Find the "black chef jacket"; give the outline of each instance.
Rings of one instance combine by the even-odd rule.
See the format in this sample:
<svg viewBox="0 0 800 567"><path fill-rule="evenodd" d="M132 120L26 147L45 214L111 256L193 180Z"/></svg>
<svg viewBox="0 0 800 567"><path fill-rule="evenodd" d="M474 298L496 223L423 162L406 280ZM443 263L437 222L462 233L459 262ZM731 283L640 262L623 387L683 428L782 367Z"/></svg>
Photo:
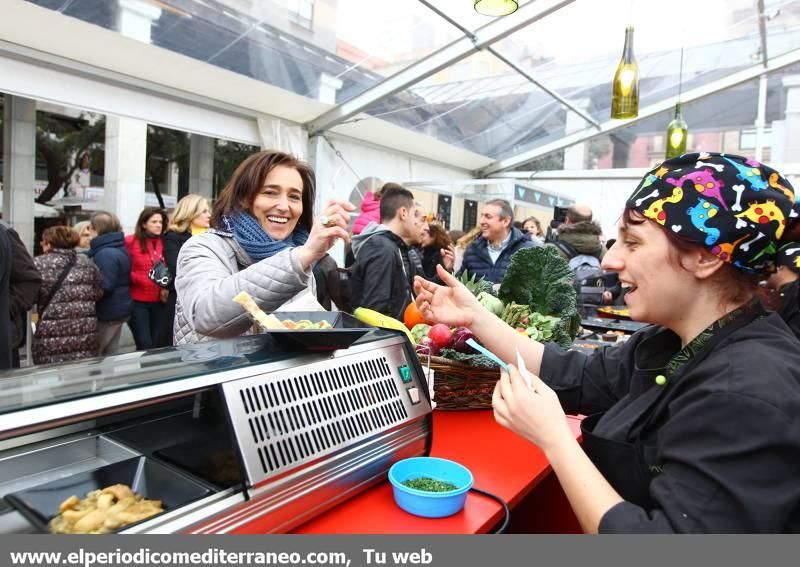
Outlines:
<svg viewBox="0 0 800 567"><path fill-rule="evenodd" d="M778 291L781 297L781 308L778 312L783 319L795 335L800 339L800 280L796 280L782 286Z"/></svg>
<svg viewBox="0 0 800 567"><path fill-rule="evenodd" d="M605 348L590 355L564 350L554 344L546 345L540 375L557 393L566 413L590 414L605 411L593 434L613 440L637 444L641 459L650 476L648 503L623 502L611 508L600 521L600 533L715 533L800 532L800 354L796 339L778 314L763 315L729 334L691 369L660 386L655 381L681 347L679 337L666 328L650 326L634 334L624 345ZM636 467L636 462L618 462L619 467Z"/></svg>

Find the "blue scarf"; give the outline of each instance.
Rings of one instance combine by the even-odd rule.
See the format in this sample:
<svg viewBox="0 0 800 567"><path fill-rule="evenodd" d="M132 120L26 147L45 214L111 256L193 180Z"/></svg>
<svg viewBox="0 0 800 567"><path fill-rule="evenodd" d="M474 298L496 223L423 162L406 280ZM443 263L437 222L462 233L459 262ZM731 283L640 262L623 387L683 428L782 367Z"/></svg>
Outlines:
<svg viewBox="0 0 800 567"><path fill-rule="evenodd" d="M250 257L256 261L271 257L285 249L303 245L308 240L309 232L298 226L286 240L276 240L269 236L263 229L257 219L247 212L241 212L234 216L223 216L223 225L233 234L235 239Z"/></svg>

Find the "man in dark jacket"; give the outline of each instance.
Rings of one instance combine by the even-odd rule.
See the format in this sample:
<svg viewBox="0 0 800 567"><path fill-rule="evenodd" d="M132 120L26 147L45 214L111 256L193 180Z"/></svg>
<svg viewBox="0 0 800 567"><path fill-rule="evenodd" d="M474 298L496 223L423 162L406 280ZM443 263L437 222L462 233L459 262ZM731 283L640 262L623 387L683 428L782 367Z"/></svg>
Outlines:
<svg viewBox="0 0 800 567"><path fill-rule="evenodd" d="M352 267L352 306L369 308L402 321L404 311L413 298L411 293L414 276L418 273L414 262L409 261L409 247L420 242L424 221L421 210L416 206L413 195L410 191L394 183L387 183L384 187L380 204L381 224L370 223L359 236L353 237L353 251L356 259Z"/></svg>
<svg viewBox="0 0 800 567"><path fill-rule="evenodd" d="M481 235L472 242L465 252L463 262L458 276L466 272L470 278L475 275L477 279L483 278L495 284L500 284L510 264L511 257L517 250L535 247L539 245L531 240L527 234L513 226L513 211L509 202L502 199L494 199L484 203L481 213L479 225L481 229Z"/></svg>
<svg viewBox="0 0 800 567"><path fill-rule="evenodd" d="M585 205L577 204L570 207L566 213L565 220L558 228L558 239L555 245L563 257L568 260L579 254L583 254L596 257L599 261L603 257L606 251L600 240L602 229L593 219L592 209ZM559 247L558 242L564 245Z"/></svg>
<svg viewBox="0 0 800 567"><path fill-rule="evenodd" d="M94 262L100 272L104 294L102 299L97 302L98 332L98 352L101 356L114 354L118 352L122 325L130 318L133 308L133 303L130 293L130 282L131 260L124 243L124 236L118 218L112 213L101 211L94 214L91 219L91 226L96 235L90 242L89 256Z"/></svg>
<svg viewBox="0 0 800 567"><path fill-rule="evenodd" d="M5 370L11 368L12 364L11 349L11 322L9 312L10 295L9 290L9 282L11 271L11 244L5 227L0 223L0 370Z"/></svg>
<svg viewBox="0 0 800 567"><path fill-rule="evenodd" d="M11 270L9 282L9 315L11 323L11 343L12 367L18 368L20 364L18 349L24 345L27 337L27 313L33 306L37 299L42 280L41 276L28 252L16 231L4 224L5 232L11 248Z"/></svg>
<svg viewBox="0 0 800 567"><path fill-rule="evenodd" d="M558 227L558 239L551 243L565 260L569 261L578 256L589 256L597 259L597 268L601 273L600 262L607 251L601 242L602 229L599 224L593 221L593 211L588 205L576 204L569 208L566 214L564 222ZM606 275L606 285L601 297L596 303L610 304L621 295L621 288L617 277L614 273Z"/></svg>

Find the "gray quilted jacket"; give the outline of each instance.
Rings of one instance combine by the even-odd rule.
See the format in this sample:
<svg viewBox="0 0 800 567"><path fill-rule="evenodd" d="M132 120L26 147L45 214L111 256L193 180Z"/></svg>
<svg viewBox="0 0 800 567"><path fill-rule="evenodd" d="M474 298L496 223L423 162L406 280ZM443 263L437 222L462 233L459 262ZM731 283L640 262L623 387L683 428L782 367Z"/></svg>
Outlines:
<svg viewBox="0 0 800 567"><path fill-rule="evenodd" d="M252 326L251 320L240 305L231 300L241 291L247 291L259 306L269 313L280 308L290 301L298 305L297 310L318 309L311 270L304 271L290 248L268 258L255 263L229 233L212 229L187 241L181 249L178 257L175 283L177 298L174 325L174 344L178 345L239 336L247 333Z"/></svg>

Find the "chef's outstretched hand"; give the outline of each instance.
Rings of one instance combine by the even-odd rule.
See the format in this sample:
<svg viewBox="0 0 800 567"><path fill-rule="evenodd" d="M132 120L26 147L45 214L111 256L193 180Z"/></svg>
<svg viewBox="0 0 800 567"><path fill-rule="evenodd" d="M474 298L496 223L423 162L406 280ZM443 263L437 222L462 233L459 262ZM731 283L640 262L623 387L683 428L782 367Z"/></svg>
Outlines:
<svg viewBox="0 0 800 567"><path fill-rule="evenodd" d="M452 275L445 270L441 265L437 265L437 273L442 282L447 285L439 285L418 276L415 277L414 288L416 295L416 305L426 319L435 323L443 323L453 327L458 326L469 327L473 325L477 317L483 312L488 313L471 292Z"/></svg>
<svg viewBox="0 0 800 567"><path fill-rule="evenodd" d="M529 372L532 384L529 388L516 366L510 365L508 372L503 371L493 393L492 402L495 418L497 422L538 446L546 453L559 443L572 441L573 437L566 420L564 412L555 392L537 376Z"/></svg>

